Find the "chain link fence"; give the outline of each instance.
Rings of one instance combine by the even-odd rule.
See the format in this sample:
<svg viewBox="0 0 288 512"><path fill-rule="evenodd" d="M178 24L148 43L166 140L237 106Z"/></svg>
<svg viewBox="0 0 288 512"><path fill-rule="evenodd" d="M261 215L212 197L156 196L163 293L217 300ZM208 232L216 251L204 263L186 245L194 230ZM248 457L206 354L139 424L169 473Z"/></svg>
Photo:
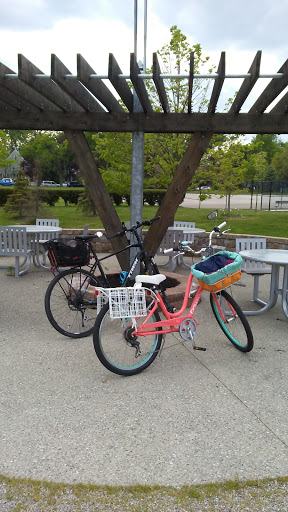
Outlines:
<svg viewBox="0 0 288 512"><path fill-rule="evenodd" d="M250 207L255 209L266 210L288 209L288 181L273 180L269 181L260 181L252 180L245 183L245 187L249 189L251 194Z"/></svg>

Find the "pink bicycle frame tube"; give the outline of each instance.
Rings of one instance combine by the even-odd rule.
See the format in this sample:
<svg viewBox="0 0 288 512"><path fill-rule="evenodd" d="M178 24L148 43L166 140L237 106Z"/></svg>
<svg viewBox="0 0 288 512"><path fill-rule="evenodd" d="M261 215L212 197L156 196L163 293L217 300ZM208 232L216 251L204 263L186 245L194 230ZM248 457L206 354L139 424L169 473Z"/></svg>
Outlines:
<svg viewBox="0 0 288 512"><path fill-rule="evenodd" d="M135 331L135 335L140 336L144 336L158 334L164 334L172 332L178 332L179 327L185 318L192 318L198 304L201 295L204 289L199 288L196 293L188 315L181 316L185 311L187 307L193 277L191 273L188 278L188 279L183 302L181 309L175 313L169 313L166 308L160 293L156 293L157 299L153 307L141 325ZM162 312L166 318L166 320L151 323L147 325L147 323L157 308L159 302L159 304ZM159 331L155 328L166 328Z"/></svg>

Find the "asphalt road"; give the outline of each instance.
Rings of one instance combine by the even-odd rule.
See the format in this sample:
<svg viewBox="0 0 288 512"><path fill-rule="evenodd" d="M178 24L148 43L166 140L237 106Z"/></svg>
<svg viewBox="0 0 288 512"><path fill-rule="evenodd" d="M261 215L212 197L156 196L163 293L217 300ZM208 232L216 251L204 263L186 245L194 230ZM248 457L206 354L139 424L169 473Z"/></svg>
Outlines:
<svg viewBox="0 0 288 512"><path fill-rule="evenodd" d="M187 193L183 202L180 206L190 208L204 208L219 209L223 209L227 208L226 201L226 197L220 197L213 194L210 198L203 201L199 201L199 195L195 193ZM248 209L251 207L251 195L245 194L241 195L231 195L231 208ZM253 195L252 204L252 208L261 208L261 196ZM269 196L266 195L262 197L262 209L269 209ZM283 199L280 195L273 195L271 198L270 205L271 209L275 209L275 201Z"/></svg>

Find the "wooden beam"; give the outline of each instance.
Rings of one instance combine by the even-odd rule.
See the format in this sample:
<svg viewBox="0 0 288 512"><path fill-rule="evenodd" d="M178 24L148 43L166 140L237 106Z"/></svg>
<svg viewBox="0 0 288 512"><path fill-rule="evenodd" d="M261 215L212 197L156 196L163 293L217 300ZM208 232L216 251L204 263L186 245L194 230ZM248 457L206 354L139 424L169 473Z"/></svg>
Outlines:
<svg viewBox="0 0 288 512"><path fill-rule="evenodd" d="M121 106L115 97L108 88L103 82L103 81L95 77L91 77L90 75L95 75L96 73L81 55L77 53L77 77L82 83L105 107L109 112L124 112L124 110Z"/></svg>
<svg viewBox="0 0 288 512"><path fill-rule="evenodd" d="M130 57L130 77L135 91L137 95L143 109L144 113L152 113L153 110L151 105L145 85L143 79L141 79L137 76L140 74L140 69L136 60L135 54L131 52Z"/></svg>
<svg viewBox="0 0 288 512"><path fill-rule="evenodd" d="M36 113L8 111L1 111L0 120L0 129L32 129L54 130L58 131L67 130L72 130L76 127L83 131L126 132L141 131L149 133L180 133L209 132L234 134L276 133L274 134L288 133L288 114L239 114L235 116L228 113L217 113L213 114L201 113L186 114L180 113L153 113L147 116L143 113L132 114L128 113L123 114L98 113L40 112Z"/></svg>
<svg viewBox="0 0 288 512"><path fill-rule="evenodd" d="M164 113L168 113L169 111L169 105L163 78L160 77L161 70L160 67L158 59L157 53L153 53L153 80L163 109Z"/></svg>
<svg viewBox="0 0 288 512"><path fill-rule="evenodd" d="M279 101L275 106L269 113L270 114L279 114L288 113L288 93L286 93Z"/></svg>
<svg viewBox="0 0 288 512"><path fill-rule="evenodd" d="M133 112L133 95L126 80L120 76L122 72L115 58L111 52L109 55L108 76L111 83L127 108L128 108L129 112Z"/></svg>
<svg viewBox="0 0 288 512"><path fill-rule="evenodd" d="M188 88L188 113L191 113L192 111L192 98L193 90L194 70L194 52L191 52L190 55L189 77Z"/></svg>
<svg viewBox="0 0 288 512"><path fill-rule="evenodd" d="M70 147L74 154L88 189L107 234L111 235L122 230L122 225L110 196L107 190L99 170L97 166L83 132L76 130L67 130L64 133ZM124 237L111 239L111 243L113 250L119 250L126 247L128 243L126 236L122 236ZM128 270L129 266L129 251L125 251L117 256L121 269Z"/></svg>
<svg viewBox="0 0 288 512"><path fill-rule="evenodd" d="M231 106L228 113L238 114L241 108L255 84L259 77L260 70L261 56L262 52L258 51L256 55L248 72L251 74L251 77L245 78Z"/></svg>
<svg viewBox="0 0 288 512"><path fill-rule="evenodd" d="M214 113L216 109L217 104L223 85L225 77L225 52L221 52L221 55L217 71L218 75L219 76L215 79L210 101L208 107L208 113Z"/></svg>
<svg viewBox="0 0 288 512"><path fill-rule="evenodd" d="M285 88L288 84L288 58L278 71L278 73L283 73L283 78L273 78L254 104L248 112L252 114L256 114L263 113L267 108L274 100Z"/></svg>
<svg viewBox="0 0 288 512"><path fill-rule="evenodd" d="M35 112L39 112L39 109L35 107L35 106L28 102L23 98L16 94L12 91L0 85L0 95L1 101L7 105L6 109L5 110L15 109L19 111Z"/></svg>
<svg viewBox="0 0 288 512"><path fill-rule="evenodd" d="M60 110L59 108L40 94L34 90L29 86L19 80L18 75L6 66L0 63L0 84L4 87L18 96L20 101L25 100L26 106L27 103L32 105L31 111L34 112L36 106L36 110L48 112L55 112ZM15 75L15 77L11 76L6 75Z"/></svg>
<svg viewBox="0 0 288 512"><path fill-rule="evenodd" d="M152 254L155 254L168 228L173 222L175 213L181 203L189 185L211 140L213 133L206 133L197 132L193 136L183 157L177 168L175 175L156 214L162 218L159 222L152 224L144 241L145 249Z"/></svg>
<svg viewBox="0 0 288 512"><path fill-rule="evenodd" d="M49 76L45 76L39 68L37 67L21 54L18 54L18 75L21 80L54 104L60 109L64 111L70 111L83 112L84 109L72 98L61 89ZM44 75L37 77L34 75Z"/></svg>
<svg viewBox="0 0 288 512"><path fill-rule="evenodd" d="M5 102L0 99L0 110L3 111L7 111L7 107L8 108L12 111L17 111L17 108L13 106L12 106L6 102Z"/></svg>
<svg viewBox="0 0 288 512"><path fill-rule="evenodd" d="M54 81L75 101L87 112L104 112L104 110L96 100L79 81L77 78L73 77L70 71L66 67L59 59L55 54L51 54L51 76ZM71 75L70 77L65 75Z"/></svg>

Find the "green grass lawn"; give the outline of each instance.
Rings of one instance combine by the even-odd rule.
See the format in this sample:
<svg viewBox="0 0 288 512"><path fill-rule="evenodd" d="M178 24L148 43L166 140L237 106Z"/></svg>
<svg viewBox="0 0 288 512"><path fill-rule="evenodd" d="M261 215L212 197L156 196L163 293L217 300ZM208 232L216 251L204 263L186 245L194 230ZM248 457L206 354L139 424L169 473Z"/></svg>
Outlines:
<svg viewBox="0 0 288 512"><path fill-rule="evenodd" d="M231 233L246 234L281 237L288 238L288 212L283 211L239 210L233 209L229 217L226 210L218 210L218 224L226 220L227 226L231 228ZM42 218L59 218L61 228L83 228L87 223L91 229L103 228L102 222L99 217L84 215L76 206L70 205L65 207L64 202L61 198L54 207L45 206L45 213L38 216ZM175 216L175 220L181 221L195 221L197 226L209 231L213 228L215 219L208 221L207 216L210 210L202 208L187 208L179 207ZM4 208L0 207L0 225L28 223L34 223L36 218L17 219L5 213ZM130 208L125 204L115 208L122 222L126 222L130 220ZM146 220L156 215L158 207L143 206L143 219Z"/></svg>

